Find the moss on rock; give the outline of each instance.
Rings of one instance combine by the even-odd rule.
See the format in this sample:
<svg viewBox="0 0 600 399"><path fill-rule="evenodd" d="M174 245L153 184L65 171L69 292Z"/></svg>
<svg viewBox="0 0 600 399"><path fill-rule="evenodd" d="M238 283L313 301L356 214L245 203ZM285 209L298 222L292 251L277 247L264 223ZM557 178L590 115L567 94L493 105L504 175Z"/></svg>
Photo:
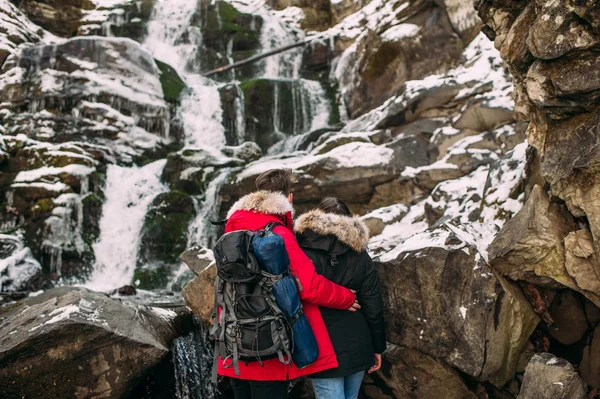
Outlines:
<svg viewBox="0 0 600 399"><path fill-rule="evenodd" d="M158 60L154 60L160 71L160 81L162 86L164 98L167 102L174 103L178 102L180 96L182 91L186 88L186 84L180 77L173 67L167 64Z"/></svg>

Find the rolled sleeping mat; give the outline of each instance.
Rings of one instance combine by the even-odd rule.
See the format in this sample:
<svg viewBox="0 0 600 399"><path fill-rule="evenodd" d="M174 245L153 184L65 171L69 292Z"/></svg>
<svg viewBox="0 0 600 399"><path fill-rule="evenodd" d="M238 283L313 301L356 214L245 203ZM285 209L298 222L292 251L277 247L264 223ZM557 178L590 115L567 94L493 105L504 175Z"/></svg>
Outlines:
<svg viewBox="0 0 600 399"><path fill-rule="evenodd" d="M293 360L297 367L302 368L312 364L318 357L318 344L312 328L303 312L295 279L289 272L290 263L283 238L275 233L270 228L266 228L254 236L252 243L253 251L262 270L269 274L276 276L284 276L275 282L272 292L278 306L287 318L291 326L294 344L292 354Z"/></svg>

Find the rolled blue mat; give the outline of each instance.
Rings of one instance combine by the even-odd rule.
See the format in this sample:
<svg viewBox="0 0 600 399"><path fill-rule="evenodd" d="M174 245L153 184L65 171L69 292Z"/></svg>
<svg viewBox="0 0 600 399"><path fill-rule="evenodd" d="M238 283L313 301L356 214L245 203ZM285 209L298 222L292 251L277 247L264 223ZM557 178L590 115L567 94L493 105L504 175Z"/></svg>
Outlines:
<svg viewBox="0 0 600 399"><path fill-rule="evenodd" d="M318 344L309 322L303 312L298 291L294 277L289 274L289 267L290 263L283 238L268 229L266 229L254 236L252 243L253 251L262 270L272 275L284 275L282 279L277 280L273 287L272 293L278 306L287 318L292 327L293 341L294 345L292 353L293 360L297 367L302 368L314 363L318 357Z"/></svg>

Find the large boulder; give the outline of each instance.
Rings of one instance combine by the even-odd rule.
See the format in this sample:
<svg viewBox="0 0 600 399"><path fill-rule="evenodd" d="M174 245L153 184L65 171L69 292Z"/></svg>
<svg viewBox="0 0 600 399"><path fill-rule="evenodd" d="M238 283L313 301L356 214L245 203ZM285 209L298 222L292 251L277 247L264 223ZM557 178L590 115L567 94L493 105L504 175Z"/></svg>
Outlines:
<svg viewBox="0 0 600 399"><path fill-rule="evenodd" d="M66 37L71 37L77 34L85 10L90 10L96 8L95 4L90 0L49 0L44 1L28 0L22 0L17 2L21 10L28 16L30 20L51 32L59 36Z"/></svg>
<svg viewBox="0 0 600 399"><path fill-rule="evenodd" d="M443 397L450 399L475 399L476 395L469 390L457 372L434 358L416 350L393 345L384 354L383 367L373 377L367 376L362 388L363 393L369 398L374 399L397 398L426 399Z"/></svg>
<svg viewBox="0 0 600 399"><path fill-rule="evenodd" d="M584 349L580 367L583 380L594 388L600 389L600 328L596 327L593 332L591 341Z"/></svg>
<svg viewBox="0 0 600 399"><path fill-rule="evenodd" d="M189 312L181 306L173 310L124 302L83 288L61 287L22 301L0 314L3 320L0 330L0 390L4 398L31 397L42 398L122 397L132 390L147 370L158 363L168 354L171 341L178 335L177 325Z"/></svg>
<svg viewBox="0 0 600 399"><path fill-rule="evenodd" d="M0 292L13 291L36 291L44 285L45 281L42 272L42 268L40 264L33 256L30 249L24 246L21 240L15 236L2 234L0 237Z"/></svg>
<svg viewBox="0 0 600 399"><path fill-rule="evenodd" d="M582 399L586 397L587 391L586 386L583 382L570 363L549 353L541 353L533 356L526 369L520 393L517 399Z"/></svg>
<svg viewBox="0 0 600 399"><path fill-rule="evenodd" d="M440 228L432 231L414 235L396 248L378 258L376 262L381 279L385 301L388 338L390 342L418 350L443 361L469 375L502 386L513 377L522 349L540 320L518 288L493 273L476 248L467 244L446 228Z"/></svg>
<svg viewBox="0 0 600 399"><path fill-rule="evenodd" d="M167 150L171 125L170 108L165 98L159 68L150 54L134 41L121 38L78 37L58 44L42 45L22 48L5 62L0 86L1 118L7 134L14 135L25 132L30 138L57 143L76 141L106 145L115 150L115 155L123 162L139 161Z"/></svg>
<svg viewBox="0 0 600 399"><path fill-rule="evenodd" d="M591 238L585 230L576 232L577 227L573 219L560 204L552 203L543 189L536 185L522 210L507 223L491 245L489 250L491 263L494 269L514 280L523 280L541 286L552 288L568 287L580 292L597 305L600 304L600 279L595 266L596 259L591 251Z"/></svg>
<svg viewBox="0 0 600 399"><path fill-rule="evenodd" d="M254 181L259 174L269 169L276 168L291 168L294 172L293 176L295 205L299 211L315 205L324 197L330 195L335 195L348 202L350 206L358 210L369 202L373 194L374 187L393 180L397 172L394 166L394 153L392 149L370 143L352 142L335 148L328 152L318 155L307 155L303 153L289 155L266 157L250 164L242 170L232 174L219 191L223 202L222 210L227 210L234 201L250 192L255 190Z"/></svg>

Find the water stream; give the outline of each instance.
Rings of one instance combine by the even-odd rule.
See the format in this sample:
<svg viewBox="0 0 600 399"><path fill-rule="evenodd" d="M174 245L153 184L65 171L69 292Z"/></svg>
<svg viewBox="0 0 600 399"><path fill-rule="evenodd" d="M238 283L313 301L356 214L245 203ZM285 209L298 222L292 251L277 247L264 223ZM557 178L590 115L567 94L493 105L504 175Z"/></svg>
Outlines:
<svg viewBox="0 0 600 399"><path fill-rule="evenodd" d="M143 167L123 167L116 165L110 165L107 171L105 195L106 198L100 222L100 236L98 241L93 247L96 259L96 264L89 281L85 284L88 288L100 291L109 291L131 283L135 269L142 228L148 208L154 198L169 189L159 179L167 160L160 160Z"/></svg>

